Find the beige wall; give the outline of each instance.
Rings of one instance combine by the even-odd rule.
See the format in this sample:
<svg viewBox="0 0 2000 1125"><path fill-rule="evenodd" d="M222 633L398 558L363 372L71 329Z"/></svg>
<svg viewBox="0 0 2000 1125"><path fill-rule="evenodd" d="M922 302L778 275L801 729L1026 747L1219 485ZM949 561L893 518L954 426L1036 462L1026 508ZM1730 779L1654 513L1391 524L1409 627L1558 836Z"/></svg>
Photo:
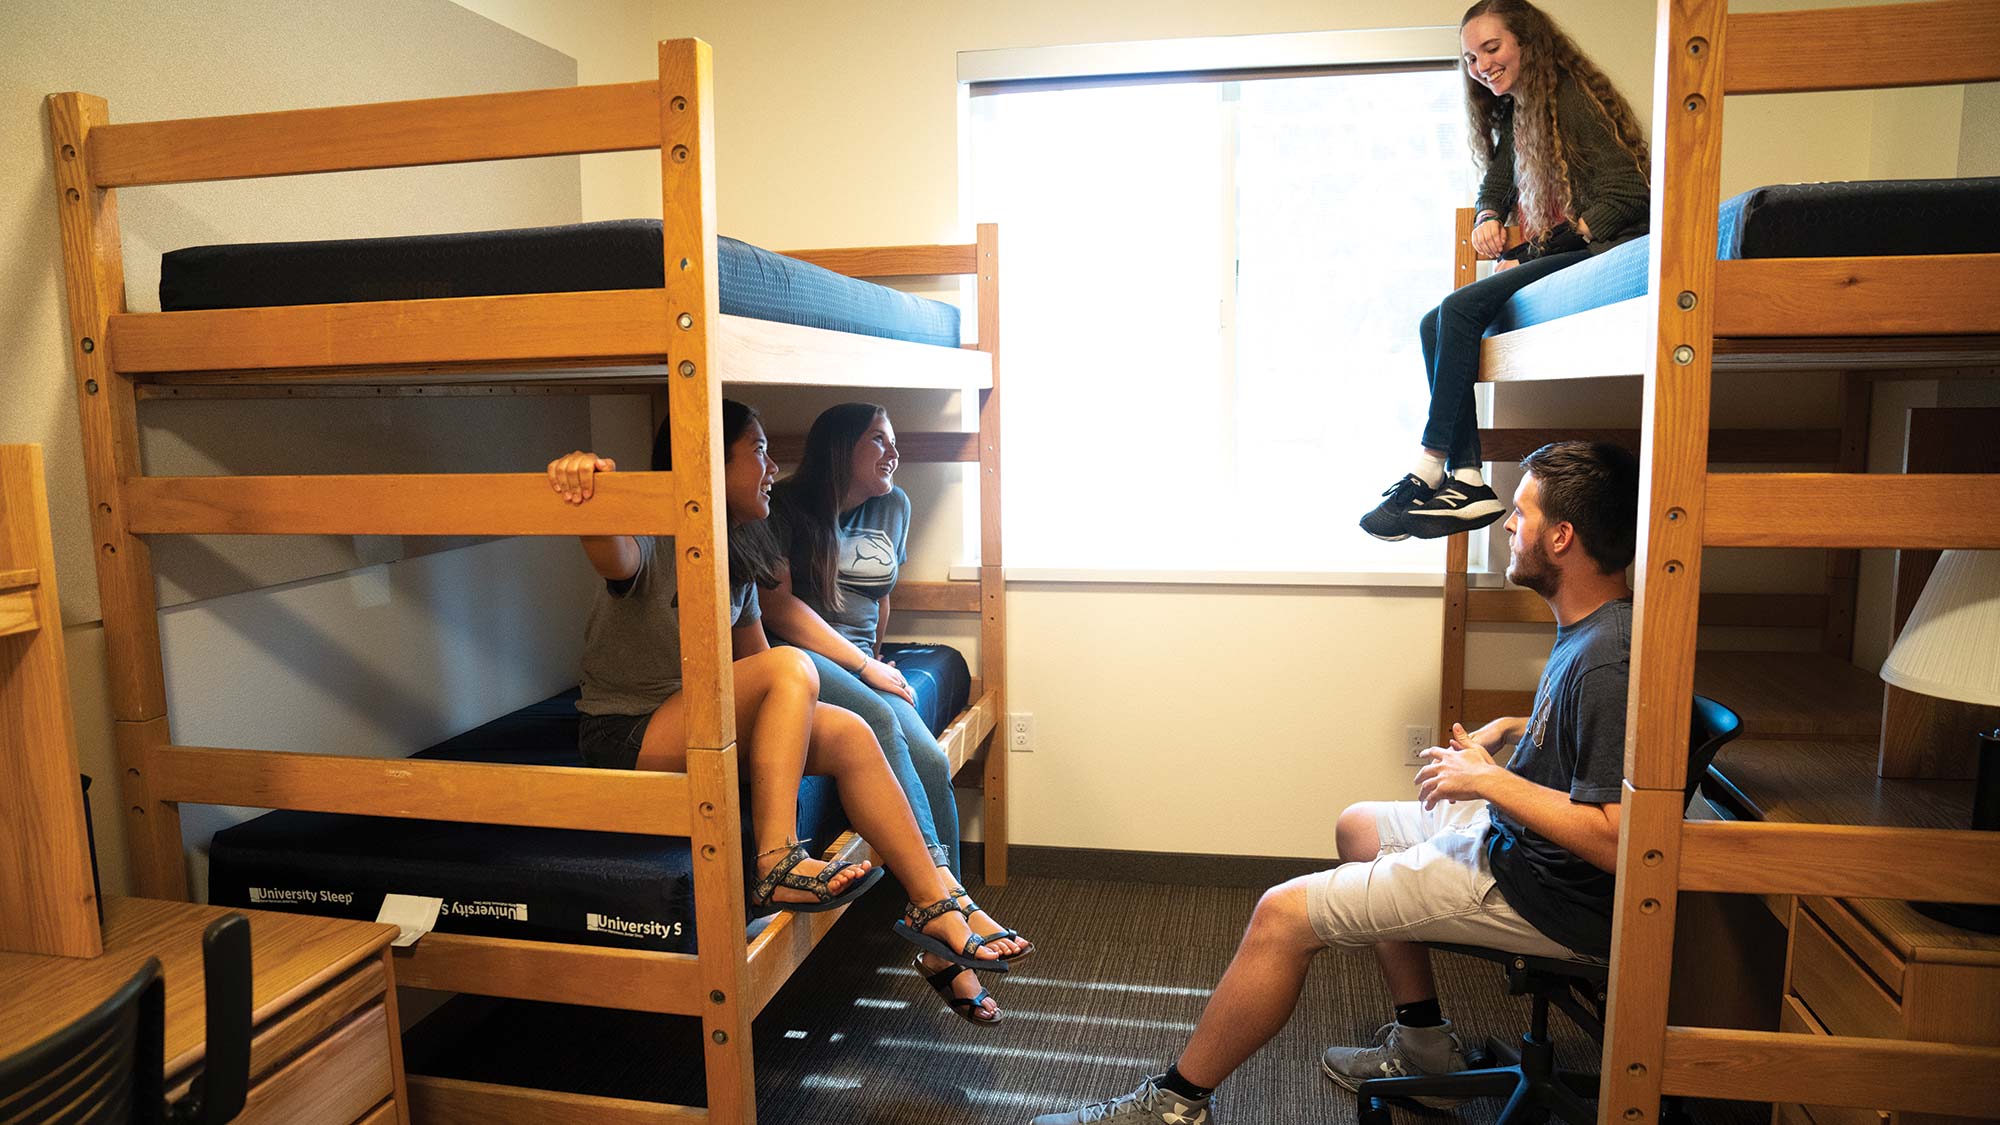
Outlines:
<svg viewBox="0 0 2000 1125"><path fill-rule="evenodd" d="M1329 855L1333 812L1349 800L1406 795L1408 771L1397 763L1403 727L1431 722L1437 685L1437 597L1381 589L1013 584L1009 595L1011 708L1036 714L1038 751L1012 758L1013 837L1022 843L1239 854ZM775 248L961 239L957 51L1161 38L1456 23L1461 1L1250 0L1229 5L1131 0L826 5L799 0L660 0L651 6L654 37L701 36L715 47L718 199L722 232ZM1777 181L1953 174L1961 138L1978 131L1959 89L1731 99L1724 192ZM1654 6L1649 0L1552 0L1547 5L1650 120ZM570 7L533 0L460 0L510 26L570 51L609 80L649 77L652 63L570 18ZM1835 415L1827 379L1718 392L1719 415L1743 426ZM1579 423L1635 420L1636 386L1565 387L1559 395L1530 393L1509 409ZM1528 686L1539 672L1545 634L1483 636L1472 649L1485 686ZM607 170L601 183L585 165L588 215L657 214L656 169ZM1739 589L1810 588L1822 565L1814 552L1769 553L1716 567ZM949 480L907 481L935 521L950 525L958 504ZM913 571L929 577L960 560L947 533L914 551ZM598 29L623 34L644 0L607 0ZM1808 638L1783 634L1716 638L1721 643L1801 647ZM945 405L891 402L907 429L906 409L944 416ZM1300 518L1352 519L1354 513L1316 511L1302 494ZM807 418L811 410L779 403L774 414ZM934 633L949 626L904 618L901 624ZM1798 6L1754 0L1736 8Z"/></svg>
<svg viewBox="0 0 2000 1125"><path fill-rule="evenodd" d="M78 89L107 98L114 122L565 85L577 77L575 60L442 0L358 0L337 5L256 0L48 0L0 5L0 145L12 155L0 173L0 440L44 445L82 767L97 778L93 804L108 890L125 889L120 807L75 403L44 95ZM442 551L450 545L392 539L208 539L162 542L158 554L170 719L183 742L382 754L408 751L572 682L586 586L571 544L523 540ZM222 241L397 234L575 221L581 211L578 163L573 159L121 191L128 304L153 309L160 251ZM550 449L587 440L587 411L573 399L524 399L445 410L435 403L159 402L141 408L142 455L149 472L538 468ZM189 821L212 824L216 816L191 809Z"/></svg>

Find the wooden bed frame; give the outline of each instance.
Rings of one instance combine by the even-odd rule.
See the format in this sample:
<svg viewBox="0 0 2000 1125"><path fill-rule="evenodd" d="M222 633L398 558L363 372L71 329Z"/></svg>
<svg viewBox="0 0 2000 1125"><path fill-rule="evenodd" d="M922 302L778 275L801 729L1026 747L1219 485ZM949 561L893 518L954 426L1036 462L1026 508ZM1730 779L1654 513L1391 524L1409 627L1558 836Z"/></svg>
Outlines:
<svg viewBox="0 0 2000 1125"><path fill-rule="evenodd" d="M441 990L701 1016L706 1056L707 1110L411 1076L415 1114L427 1120L755 1121L751 1022L839 915L783 913L747 943L727 602L720 433L722 385L934 388L979 394L977 432L904 435L907 458L979 463L982 551L979 581L900 585L897 609L980 614L980 671L970 705L941 737L955 770L984 753L986 881L1006 881L1006 755L991 746L1005 703L1004 594L999 530L998 228L982 224L973 244L808 251L795 255L853 276L975 275L978 345L957 350L721 315L716 291L711 48L686 38L660 43L658 81L114 126L103 99L71 92L49 98L72 339L133 877L144 896L188 896L177 804L189 802L686 836L695 852L698 956L433 933L396 956L397 983ZM688 718L688 768L681 774L363 758L177 746L169 733L148 535L186 534L675 535ZM652 148L662 153L665 288L164 313L125 312L116 187ZM651 391L673 424L674 471L617 473L580 509L556 501L541 473L168 478L143 475L138 457L136 402L154 394L191 397L594 393ZM866 846L849 832L828 854L860 855Z"/></svg>
<svg viewBox="0 0 2000 1125"><path fill-rule="evenodd" d="M1666 1026L1679 891L2000 902L2000 834L1965 831L1682 820L1697 623L1752 617L1700 587L1704 547L2000 548L2000 475L1862 474L1853 439L1866 411L1847 413L1838 446L1810 443L1848 472L1709 472L1710 460L1735 460L1770 439L1710 431L1710 381L1714 370L1906 371L1991 378L2000 343L2000 254L1719 261L1715 258L1724 95L1972 83L2000 79L2000 29L1992 0L1942 0L1871 7L1728 15L1724 0L1660 0L1654 101L1650 295L1490 338L1481 354L1483 382L1634 375L1643 378L1641 509L1625 790L1600 1122L1658 1122L1661 1094L1898 1109L1925 1114L1988 1116L2000 1099L2000 1047ZM1463 582L1462 546L1446 595L1451 614L1523 619L1510 594L1471 597ZM1742 687L1719 692L1735 707L1742 691L1771 693L1772 668L1738 669ZM1840 590L1825 605L1782 603L1802 624L1836 617ZM1828 647L1847 643L1838 624L1828 630ZM1811 697L1815 684L1776 684ZM1492 451L1515 453L1534 433Z"/></svg>

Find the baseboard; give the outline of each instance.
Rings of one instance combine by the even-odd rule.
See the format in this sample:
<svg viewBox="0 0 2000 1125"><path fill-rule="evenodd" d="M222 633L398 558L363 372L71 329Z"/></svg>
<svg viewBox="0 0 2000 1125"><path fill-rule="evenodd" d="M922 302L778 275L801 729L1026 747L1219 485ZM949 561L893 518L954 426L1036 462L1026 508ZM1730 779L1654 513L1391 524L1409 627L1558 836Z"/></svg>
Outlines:
<svg viewBox="0 0 2000 1125"><path fill-rule="evenodd" d="M1173 885L1264 888L1336 865L1330 858L1215 855L1040 846L1011 844L1006 851L1009 875L1136 882ZM962 870L975 874L983 869L983 843L969 841L961 843Z"/></svg>

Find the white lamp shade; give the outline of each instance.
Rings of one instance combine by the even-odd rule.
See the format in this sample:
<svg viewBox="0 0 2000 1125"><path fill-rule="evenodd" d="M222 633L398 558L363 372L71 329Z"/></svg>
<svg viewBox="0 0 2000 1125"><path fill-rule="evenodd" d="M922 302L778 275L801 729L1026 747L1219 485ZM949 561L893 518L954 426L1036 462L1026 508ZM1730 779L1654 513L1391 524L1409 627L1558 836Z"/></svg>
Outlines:
<svg viewBox="0 0 2000 1125"><path fill-rule="evenodd" d="M1980 705L2000 705L2000 551L1945 550L1879 675L1891 685L1923 695Z"/></svg>

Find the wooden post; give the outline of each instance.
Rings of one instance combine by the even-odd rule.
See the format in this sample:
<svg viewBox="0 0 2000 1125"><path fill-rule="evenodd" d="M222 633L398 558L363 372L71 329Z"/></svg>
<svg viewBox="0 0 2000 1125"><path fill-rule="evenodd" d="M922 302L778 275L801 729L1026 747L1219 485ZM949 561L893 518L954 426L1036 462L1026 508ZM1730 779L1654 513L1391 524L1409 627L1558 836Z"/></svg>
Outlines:
<svg viewBox="0 0 2000 1125"><path fill-rule="evenodd" d="M977 348L992 357L992 387L980 392L979 439L981 546L981 598L980 671L986 689L994 694L996 722L984 760L982 827L985 883L994 886L1006 885L1007 873L1008 814L1007 809L1008 741L1001 733L1007 726L1005 619L1005 591L1002 544L1001 436L998 225L978 224L976 286L978 297Z"/></svg>
<svg viewBox="0 0 2000 1125"><path fill-rule="evenodd" d="M102 946L79 774L41 452L37 445L0 445L0 951L79 957L98 957Z"/></svg>
<svg viewBox="0 0 2000 1125"><path fill-rule="evenodd" d="M1658 7L1649 282L1656 305L1644 383L1635 604L1627 725L1626 778L1613 934L1611 1006L1603 1055L1600 1119L1645 1123L1658 1121L1675 922L1675 908L1701 573L1714 312L1722 107L1721 41L1727 15L1723 0L1660 0Z"/></svg>
<svg viewBox="0 0 2000 1125"><path fill-rule="evenodd" d="M147 759L126 752L150 743L126 730L128 723L158 732L164 745L166 710L152 566L146 544L128 531L120 482L141 475L134 385L111 368L106 347L109 316L125 311L121 248L115 191L97 187L89 167L91 129L109 123L104 99L68 92L48 99L58 207L65 262L71 350L82 433L113 716L117 729L133 876L140 895L185 900L186 876L177 805L156 800Z"/></svg>
<svg viewBox="0 0 2000 1125"><path fill-rule="evenodd" d="M731 648L720 389L713 344L720 316L714 222L712 55L706 42L680 38L659 45L663 244L665 253L664 317L669 345L668 413L675 479L681 483L682 529L674 541L688 753L699 963L707 1001L702 1008L709 1120L753 1125L756 1119L750 974L743 928L746 921Z"/></svg>

